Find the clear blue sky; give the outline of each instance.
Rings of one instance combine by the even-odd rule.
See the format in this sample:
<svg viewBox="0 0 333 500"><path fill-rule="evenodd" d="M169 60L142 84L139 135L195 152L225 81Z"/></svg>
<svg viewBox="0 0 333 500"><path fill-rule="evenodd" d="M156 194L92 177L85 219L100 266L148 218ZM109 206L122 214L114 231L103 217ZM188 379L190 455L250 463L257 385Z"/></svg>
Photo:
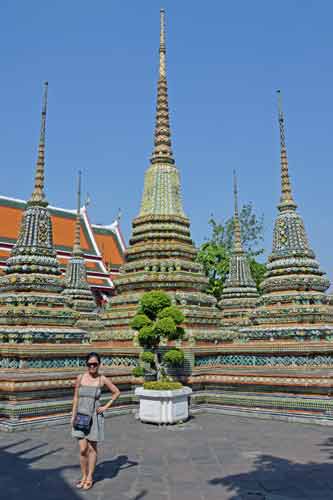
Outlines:
<svg viewBox="0 0 333 500"><path fill-rule="evenodd" d="M238 171L241 202L253 201L257 211L265 214L266 236L265 246L270 252L272 241L272 227L279 195L279 141L276 114L276 88L283 90L290 169L295 197L304 220L311 244L324 268L332 279L333 259L333 212L331 207L333 148L333 39L332 30L333 4L329 1L291 0L221 1L165 0L161 5L155 0L112 1L62 0L52 1L1 0L0 7L1 82L0 87L0 136L1 194L27 199L31 192L39 129L42 81L49 80L49 107L47 129L47 198L52 205L75 207L74 193L76 172L83 169L85 188L91 195L90 217L96 223L111 223L121 206L123 213L122 225L126 238L130 233L130 222L139 210L144 174L152 148L158 58L159 8L164 6L167 16L167 46L169 91L174 154L181 173L185 209L191 219L193 237L198 245L209 233L207 221L212 212L218 220L230 216L232 209L232 168Z"/></svg>

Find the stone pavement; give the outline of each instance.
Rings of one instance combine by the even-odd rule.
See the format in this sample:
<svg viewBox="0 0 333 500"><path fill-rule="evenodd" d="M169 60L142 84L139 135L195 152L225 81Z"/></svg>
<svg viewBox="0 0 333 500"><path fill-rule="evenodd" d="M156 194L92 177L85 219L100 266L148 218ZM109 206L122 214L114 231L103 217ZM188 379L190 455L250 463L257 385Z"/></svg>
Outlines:
<svg viewBox="0 0 333 500"><path fill-rule="evenodd" d="M71 439L68 427L63 425L47 429L12 434L0 433L0 499L9 500L78 500L82 498L101 500L288 500L304 499L319 500L333 499L333 428L234 417L230 416L201 414L194 417L186 424L162 428L140 423L131 415L106 419L106 441L101 447L94 488L88 492L80 492L73 487L73 483L79 476L77 443Z"/></svg>

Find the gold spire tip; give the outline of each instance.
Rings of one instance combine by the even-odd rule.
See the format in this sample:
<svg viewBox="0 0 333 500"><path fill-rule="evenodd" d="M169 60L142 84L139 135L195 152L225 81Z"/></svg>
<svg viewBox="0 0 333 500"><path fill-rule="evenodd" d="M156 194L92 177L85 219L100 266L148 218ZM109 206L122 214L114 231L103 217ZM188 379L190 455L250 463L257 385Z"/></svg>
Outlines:
<svg viewBox="0 0 333 500"><path fill-rule="evenodd" d="M82 251L81 250L80 234L81 222L81 183L82 171L80 170L78 171L77 192L77 210L75 228L73 253L76 255L80 255Z"/></svg>
<svg viewBox="0 0 333 500"><path fill-rule="evenodd" d="M233 173L234 195L234 251L238 253L244 252L243 251L241 236L241 231L239 218L238 205L238 198L237 179L236 172L234 168Z"/></svg>
<svg viewBox="0 0 333 500"><path fill-rule="evenodd" d="M165 13L164 9L160 9L160 47L159 45L160 58L159 71L160 77L164 78L166 75L166 65L165 56L166 52L165 35Z"/></svg>
<svg viewBox="0 0 333 500"><path fill-rule="evenodd" d="M283 115L282 98L282 94L280 89L279 89L275 92L277 93L278 109L280 119L282 118L283 120Z"/></svg>
<svg viewBox="0 0 333 500"><path fill-rule="evenodd" d="M233 215L238 215L238 197L237 178L236 171L234 168L233 173L233 179L234 203L234 210L235 214Z"/></svg>

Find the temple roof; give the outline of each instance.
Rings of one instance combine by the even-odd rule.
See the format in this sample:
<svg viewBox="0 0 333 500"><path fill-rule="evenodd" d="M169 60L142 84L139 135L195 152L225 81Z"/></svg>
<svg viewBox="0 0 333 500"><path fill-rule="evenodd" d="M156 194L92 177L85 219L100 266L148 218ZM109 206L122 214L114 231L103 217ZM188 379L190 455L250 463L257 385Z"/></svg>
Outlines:
<svg viewBox="0 0 333 500"><path fill-rule="evenodd" d="M113 280L119 272L119 268L124 261L125 244L118 221L108 225L101 225L91 224L85 206L81 210L81 244L85 259L88 281L93 288L109 290L114 289ZM0 274L19 234L21 219L27 203L23 200L4 196L0 196ZM68 260L72 256L76 211L57 207L49 206L53 228L53 240L61 267L64 272Z"/></svg>

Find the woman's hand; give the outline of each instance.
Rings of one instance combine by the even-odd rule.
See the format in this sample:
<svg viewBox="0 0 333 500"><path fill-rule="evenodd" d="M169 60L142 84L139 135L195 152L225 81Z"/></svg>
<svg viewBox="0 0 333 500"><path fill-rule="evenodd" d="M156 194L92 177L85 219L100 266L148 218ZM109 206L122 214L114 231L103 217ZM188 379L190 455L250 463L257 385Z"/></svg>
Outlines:
<svg viewBox="0 0 333 500"><path fill-rule="evenodd" d="M105 412L108 408L108 407L109 406L106 405L98 407L96 411L98 413L96 414L101 414Z"/></svg>

